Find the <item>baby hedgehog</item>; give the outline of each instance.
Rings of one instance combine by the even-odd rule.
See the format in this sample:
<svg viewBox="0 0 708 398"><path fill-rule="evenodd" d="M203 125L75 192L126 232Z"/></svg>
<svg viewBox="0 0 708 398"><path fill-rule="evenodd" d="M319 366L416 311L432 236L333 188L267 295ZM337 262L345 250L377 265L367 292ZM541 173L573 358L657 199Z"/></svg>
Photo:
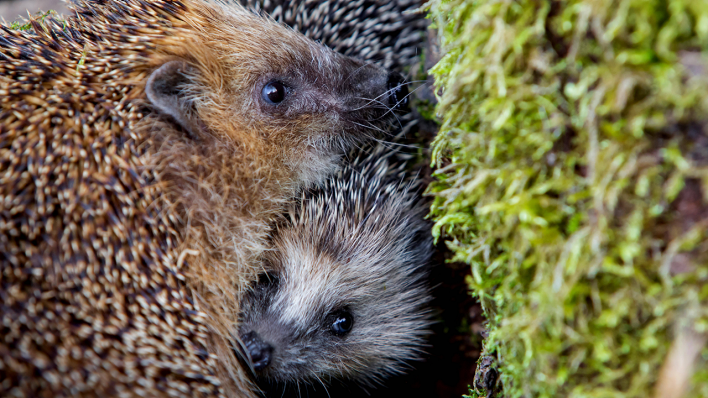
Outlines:
<svg viewBox="0 0 708 398"><path fill-rule="evenodd" d="M340 154L384 125L404 96L400 77L382 68L342 56L287 28L227 1L192 0L76 0L66 21L32 21L29 32L0 26L0 330L0 396L56 397L69 396L250 396L249 385L233 351L241 294L258 275L257 259L263 249L272 219L302 186L322 181L335 170Z"/></svg>
<svg viewBox="0 0 708 398"><path fill-rule="evenodd" d="M362 156L319 187L305 191L298 203L293 205L278 224L271 241L274 249L265 253L264 268L266 272L252 291L243 298L240 326L243 353L259 379L275 383L328 382L332 379L358 381L369 385L403 370L406 362L418 358L430 325L427 306L431 298L426 280L432 245L429 222L423 220L426 210L415 184L405 177L403 166L392 161L394 152L385 153L380 146L371 156Z"/></svg>

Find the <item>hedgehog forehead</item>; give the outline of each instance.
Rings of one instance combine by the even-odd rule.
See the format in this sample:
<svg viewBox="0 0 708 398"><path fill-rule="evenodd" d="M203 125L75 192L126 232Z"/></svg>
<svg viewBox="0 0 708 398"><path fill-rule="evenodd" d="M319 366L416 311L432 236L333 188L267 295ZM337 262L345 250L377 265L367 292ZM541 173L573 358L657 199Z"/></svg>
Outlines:
<svg viewBox="0 0 708 398"><path fill-rule="evenodd" d="M284 323L298 324L301 329L309 327L321 317L337 309L347 307L355 309L388 289L388 294L394 294L407 287L418 278L412 276L424 262L420 255L407 249L404 244L411 238L402 233L386 237L373 230L361 229L357 231L343 227L347 220L341 220L342 225L337 226L343 234L329 238L324 242L316 242L322 235L316 234L317 223L310 225L310 231L294 228L282 231L275 244L277 252L277 268L280 279L276 296L272 302L272 310L280 314Z"/></svg>
<svg viewBox="0 0 708 398"><path fill-rule="evenodd" d="M224 53L234 63L245 70L273 70L281 72L286 72L290 70L311 70L318 75L329 74L337 70L336 56L332 51L315 43L308 42L305 38L291 31L285 30L277 24L270 27L284 31L285 35L279 34L267 29L263 30L261 26L255 26L258 30L251 31L239 29L229 32L219 39L224 41ZM265 54L257 49L268 49ZM256 18L251 23L255 23L260 20Z"/></svg>
<svg viewBox="0 0 708 398"><path fill-rule="evenodd" d="M222 47L223 54L246 72L270 70L276 70L282 72L289 70L301 70L309 67L320 74L336 70L336 65L334 53L323 45L316 43L291 29L276 22L269 17L255 14L234 3L222 4L211 2L211 10L206 11L214 26L207 30L202 27L199 29L209 32L206 36L207 41L215 40L215 45ZM265 54L262 49L268 49Z"/></svg>
<svg viewBox="0 0 708 398"><path fill-rule="evenodd" d="M354 298L343 282L349 278L346 267L341 267L338 261L325 253L319 252L297 240L287 239L282 241L278 248L280 252L280 281L277 294L272 303L271 309L280 314L282 323L296 324L301 328L309 328L316 319Z"/></svg>
<svg viewBox="0 0 708 398"><path fill-rule="evenodd" d="M394 270L389 263L395 260L400 249L397 241L385 242L392 237L404 240L403 233L397 233L400 227L387 225L393 220L387 218L378 223L364 223L335 212L334 216L324 219L320 217L313 217L301 224L291 225L279 231L276 247L280 254L282 272L295 280L305 280L316 276L331 283L342 284L354 279L360 279L363 272L375 272L382 276ZM327 207L323 206L326 213Z"/></svg>

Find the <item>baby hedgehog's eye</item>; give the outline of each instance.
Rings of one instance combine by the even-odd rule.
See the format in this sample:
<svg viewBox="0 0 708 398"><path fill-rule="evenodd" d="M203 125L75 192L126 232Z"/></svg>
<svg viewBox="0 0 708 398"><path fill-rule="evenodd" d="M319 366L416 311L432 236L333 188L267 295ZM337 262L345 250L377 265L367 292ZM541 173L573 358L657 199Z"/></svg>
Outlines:
<svg viewBox="0 0 708 398"><path fill-rule="evenodd" d="M276 273L271 272L267 272L265 273L260 275L258 280L258 284L261 285L278 285L279 283L279 275Z"/></svg>
<svg viewBox="0 0 708 398"><path fill-rule="evenodd" d="M331 327L332 332L336 335L341 336L347 333L352 329L353 325L353 316L349 312L345 311L339 311L334 315Z"/></svg>
<svg viewBox="0 0 708 398"><path fill-rule="evenodd" d="M264 86L262 92L262 96L265 101L270 104L277 104L282 102L285 98L287 93L287 89L284 84L278 81L272 81Z"/></svg>

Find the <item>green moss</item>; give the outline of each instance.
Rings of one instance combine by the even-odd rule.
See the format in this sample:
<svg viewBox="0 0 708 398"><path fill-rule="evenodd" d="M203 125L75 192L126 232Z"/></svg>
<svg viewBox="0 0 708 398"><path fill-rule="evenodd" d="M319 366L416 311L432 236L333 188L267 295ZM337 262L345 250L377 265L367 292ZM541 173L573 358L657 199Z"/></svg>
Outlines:
<svg viewBox="0 0 708 398"><path fill-rule="evenodd" d="M468 385L469 393L461 396L463 397L461 398L484 398L484 395L481 395L479 394L470 387Z"/></svg>
<svg viewBox="0 0 708 398"><path fill-rule="evenodd" d="M416 102L417 110L424 119L433 121L437 120L435 113L435 105L429 101L421 100Z"/></svg>
<svg viewBox="0 0 708 398"><path fill-rule="evenodd" d="M28 21L23 19L21 20L10 23L10 29L25 31L32 30L32 24ZM50 10L46 12L39 12L32 17L41 23L49 16L52 15L56 16L58 14L54 10Z"/></svg>
<svg viewBox="0 0 708 398"><path fill-rule="evenodd" d="M446 54L432 70L441 93L437 110L442 117L442 128L432 147L438 180L428 190L436 196L432 209L436 222L434 234L445 237L457 260L471 264L469 284L482 303L491 323L485 349L498 355L505 397L649 397L677 326L687 324L702 333L708 324L708 289L703 287L708 277L708 247L705 197L708 189L708 133L705 128L708 112L708 1L598 0L550 1L431 0L431 14ZM708 373L702 370L695 373L692 395L708 396ZM706 367L708 355L703 355L698 368Z"/></svg>

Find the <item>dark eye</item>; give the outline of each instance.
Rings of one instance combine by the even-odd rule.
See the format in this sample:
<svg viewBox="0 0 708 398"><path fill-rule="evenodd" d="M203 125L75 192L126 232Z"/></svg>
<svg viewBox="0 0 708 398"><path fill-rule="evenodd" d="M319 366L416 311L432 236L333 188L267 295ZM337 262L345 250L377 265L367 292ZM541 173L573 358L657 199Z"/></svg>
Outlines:
<svg viewBox="0 0 708 398"><path fill-rule="evenodd" d="M339 336L343 335L347 333L352 329L353 325L353 317L348 311L342 311L335 314L332 322L331 329L334 334Z"/></svg>
<svg viewBox="0 0 708 398"><path fill-rule="evenodd" d="M262 288L265 287L277 286L280 281L279 275L274 272L267 272L259 275L258 280L256 287Z"/></svg>
<svg viewBox="0 0 708 398"><path fill-rule="evenodd" d="M278 81L274 81L265 85L262 91L262 96L264 100L268 103L272 104L276 104L280 103L286 98L287 90L284 84Z"/></svg>

